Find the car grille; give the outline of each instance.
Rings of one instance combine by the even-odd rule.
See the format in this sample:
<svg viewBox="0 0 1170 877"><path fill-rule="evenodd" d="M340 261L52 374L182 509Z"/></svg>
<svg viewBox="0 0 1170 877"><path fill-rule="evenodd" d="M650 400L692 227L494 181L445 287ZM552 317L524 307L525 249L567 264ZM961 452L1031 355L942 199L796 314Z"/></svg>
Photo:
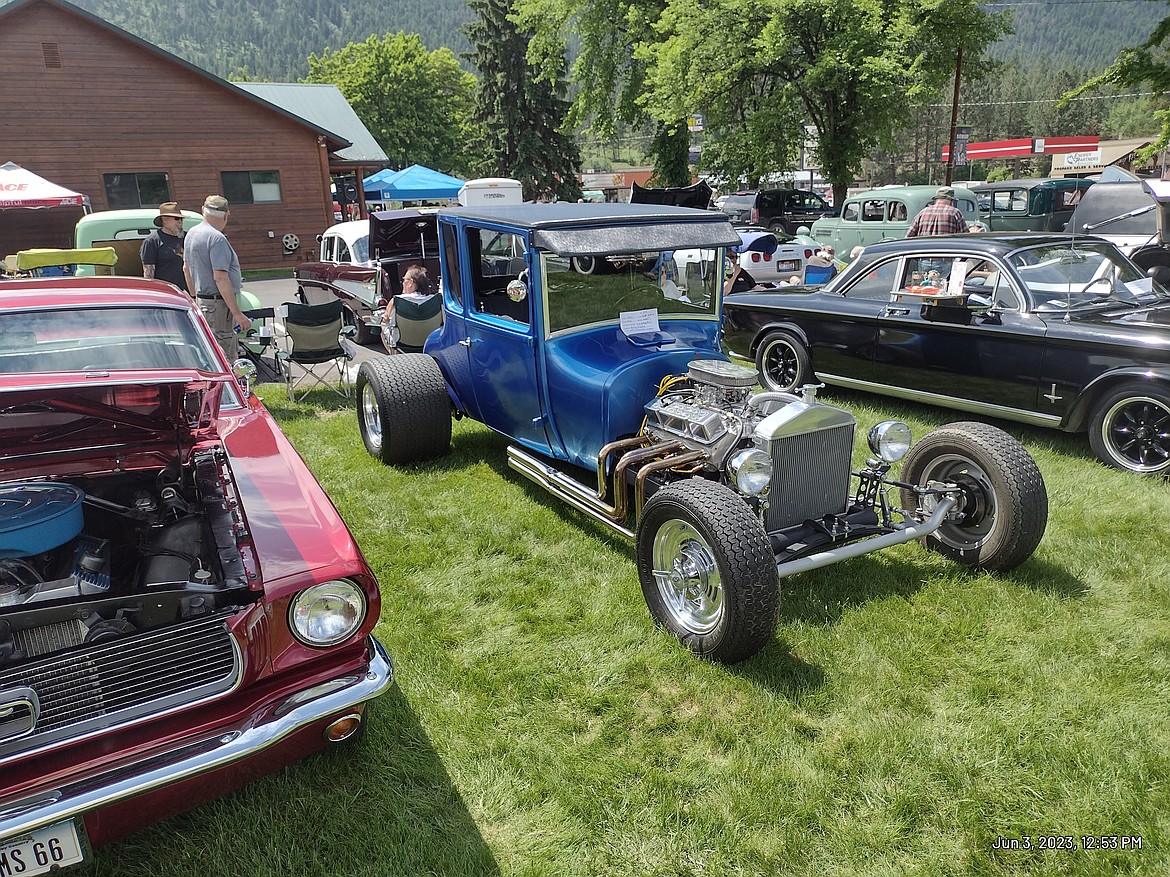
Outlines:
<svg viewBox="0 0 1170 877"><path fill-rule="evenodd" d="M851 473L854 423L850 417L847 421L813 430L775 437L768 443L768 451L773 461L773 473L769 494L770 504L764 517L767 531L772 532L832 513L844 512L847 504Z"/></svg>
<svg viewBox="0 0 1170 877"><path fill-rule="evenodd" d="M222 617L208 617L140 634L85 646L0 671L0 692L22 686L35 690L40 710L31 732L16 739L0 740L0 758L69 738L74 738L199 701L232 690L240 678L242 662L239 653Z"/></svg>

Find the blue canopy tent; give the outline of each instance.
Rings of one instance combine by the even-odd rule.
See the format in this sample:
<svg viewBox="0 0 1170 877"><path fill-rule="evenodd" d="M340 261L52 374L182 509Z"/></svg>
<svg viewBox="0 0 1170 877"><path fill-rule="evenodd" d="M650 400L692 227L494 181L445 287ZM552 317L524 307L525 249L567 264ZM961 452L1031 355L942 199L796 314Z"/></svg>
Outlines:
<svg viewBox="0 0 1170 877"><path fill-rule="evenodd" d="M455 198L465 181L419 165L413 165L399 171L382 170L366 178L363 182L366 201L410 201Z"/></svg>

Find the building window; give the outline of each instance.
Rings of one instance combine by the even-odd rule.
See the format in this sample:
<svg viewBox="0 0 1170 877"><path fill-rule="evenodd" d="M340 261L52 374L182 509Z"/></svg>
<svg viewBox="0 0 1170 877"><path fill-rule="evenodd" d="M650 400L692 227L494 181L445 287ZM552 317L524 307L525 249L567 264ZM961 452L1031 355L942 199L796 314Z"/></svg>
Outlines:
<svg viewBox="0 0 1170 877"><path fill-rule="evenodd" d="M221 173L224 195L232 205L243 204L278 203L282 201L279 171L226 171Z"/></svg>
<svg viewBox="0 0 1170 877"><path fill-rule="evenodd" d="M148 173L112 173L103 175L104 185L109 209L127 209L147 207L156 207L162 203L171 200L168 175L165 173L152 172Z"/></svg>

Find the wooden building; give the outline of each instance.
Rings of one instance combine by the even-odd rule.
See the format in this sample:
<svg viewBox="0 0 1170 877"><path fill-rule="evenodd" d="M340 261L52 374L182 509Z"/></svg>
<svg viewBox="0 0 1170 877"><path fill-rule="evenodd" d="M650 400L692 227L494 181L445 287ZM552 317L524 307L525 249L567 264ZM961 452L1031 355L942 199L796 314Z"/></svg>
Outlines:
<svg viewBox="0 0 1170 877"><path fill-rule="evenodd" d="M0 8L0 161L13 161L47 179L88 196L94 211L151 206L174 199L184 209L198 211L207 194L223 194L231 201L231 217L226 231L245 269L280 267L315 258L316 235L334 221L329 175L333 166L354 167L338 155L353 143L342 136L202 70L62 0L18 0ZM49 211L0 211L0 255L31 246L69 246L72 217L66 230Z"/></svg>

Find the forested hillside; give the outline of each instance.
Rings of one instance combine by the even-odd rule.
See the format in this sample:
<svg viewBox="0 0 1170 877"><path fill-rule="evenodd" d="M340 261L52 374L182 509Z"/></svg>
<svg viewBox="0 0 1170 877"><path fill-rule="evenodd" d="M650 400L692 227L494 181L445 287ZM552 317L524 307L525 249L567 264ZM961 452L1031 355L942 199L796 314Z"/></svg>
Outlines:
<svg viewBox="0 0 1170 877"><path fill-rule="evenodd" d="M1002 9L1011 11L1016 32L997 43L993 51L995 58L1014 61L1025 69L1040 61L1051 68L1100 70L1114 60L1119 49L1139 43L1149 36L1157 22L1170 13L1170 5L1162 0L1058 0L1046 3L1033 0L1004 0L1004 2L987 4L988 9Z"/></svg>
<svg viewBox="0 0 1170 877"><path fill-rule="evenodd" d="M133 0L72 0L76 5L223 78L244 71L247 79L295 81L308 73L307 56L361 41L372 35L402 31L419 34L427 50L447 46L460 55L469 49L461 27L471 17L464 0L189 0L162 3ZM1170 6L1162 0L1061 0L1046 3L1033 0L1004 0L988 6L1012 11L1017 32L997 44L994 54L1001 59L1014 60L1026 69L1035 61L1045 61L1049 67L1099 70L1113 60L1120 48L1146 39L1155 23L1170 12Z"/></svg>

